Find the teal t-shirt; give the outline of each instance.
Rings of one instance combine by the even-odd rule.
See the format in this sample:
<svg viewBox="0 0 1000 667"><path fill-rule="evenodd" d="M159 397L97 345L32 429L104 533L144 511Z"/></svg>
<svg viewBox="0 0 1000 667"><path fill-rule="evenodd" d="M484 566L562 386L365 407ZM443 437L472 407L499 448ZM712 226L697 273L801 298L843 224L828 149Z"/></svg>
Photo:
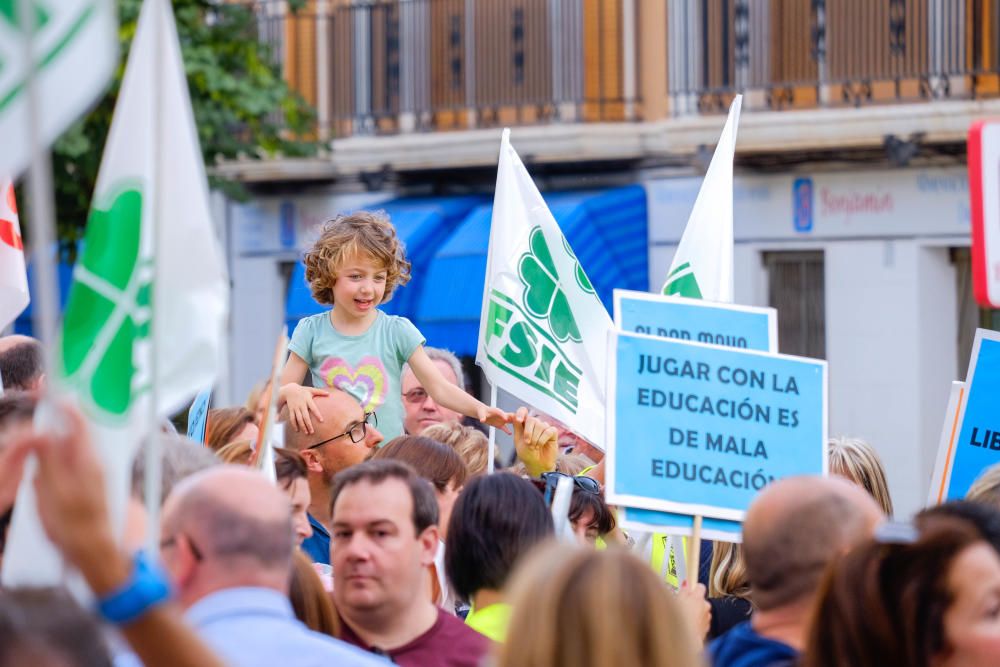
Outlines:
<svg viewBox="0 0 1000 667"><path fill-rule="evenodd" d="M405 317L387 315L379 310L374 322L365 333L355 336L342 335L333 327L328 311L299 320L289 344L289 349L303 359L309 367L314 387L336 387L353 395L361 405L365 412L377 411L378 429L384 436L385 442L403 434L403 411L400 380L402 368L413 353L425 340L413 324Z"/></svg>

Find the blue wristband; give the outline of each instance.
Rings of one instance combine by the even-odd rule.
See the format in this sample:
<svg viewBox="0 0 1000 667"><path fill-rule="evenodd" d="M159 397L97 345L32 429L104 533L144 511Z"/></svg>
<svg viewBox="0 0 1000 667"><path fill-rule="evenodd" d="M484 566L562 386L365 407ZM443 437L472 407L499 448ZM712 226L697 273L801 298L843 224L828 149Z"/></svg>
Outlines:
<svg viewBox="0 0 1000 667"><path fill-rule="evenodd" d="M98 600L96 609L104 619L111 623L119 625L130 623L140 617L151 608L168 600L171 594L169 585L165 573L144 552L140 551L133 556L134 569L130 579L122 587Z"/></svg>

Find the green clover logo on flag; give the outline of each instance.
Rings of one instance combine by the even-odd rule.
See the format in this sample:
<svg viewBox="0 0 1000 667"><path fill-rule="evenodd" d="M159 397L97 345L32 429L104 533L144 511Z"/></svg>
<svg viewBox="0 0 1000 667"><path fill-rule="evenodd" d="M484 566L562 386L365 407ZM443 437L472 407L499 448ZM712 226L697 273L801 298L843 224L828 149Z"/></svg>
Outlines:
<svg viewBox="0 0 1000 667"><path fill-rule="evenodd" d="M75 272L66 307L60 349L64 374L88 396L96 406L110 415L119 416L126 414L136 393L132 382L135 369L133 350L134 342L150 335L150 273L142 270L149 261L140 259L143 197L135 185L114 189L115 194L107 199L103 208L96 203L88 218L85 247Z"/></svg>
<svg viewBox="0 0 1000 667"><path fill-rule="evenodd" d="M563 245L567 253L575 262L575 278L578 285L585 292L596 295L596 291L593 287L590 281L579 262L576 256L565 237L562 238Z"/></svg>
<svg viewBox="0 0 1000 667"><path fill-rule="evenodd" d="M518 265L519 276L525 287L523 302L527 311L539 319L548 319L550 331L559 342L571 340L579 343L582 339L569 302L561 286L552 256L540 227L535 227L529 235L529 251L520 258Z"/></svg>

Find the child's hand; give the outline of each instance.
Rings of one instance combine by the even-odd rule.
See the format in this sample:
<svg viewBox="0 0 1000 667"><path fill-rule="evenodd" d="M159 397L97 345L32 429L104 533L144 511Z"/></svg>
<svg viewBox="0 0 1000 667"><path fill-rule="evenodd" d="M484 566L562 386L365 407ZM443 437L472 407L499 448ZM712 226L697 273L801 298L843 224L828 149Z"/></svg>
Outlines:
<svg viewBox="0 0 1000 667"><path fill-rule="evenodd" d="M483 423L500 429L507 434L511 434L511 429L506 425L512 421L512 416L508 413L498 408L482 405L477 412L477 418Z"/></svg>
<svg viewBox="0 0 1000 667"><path fill-rule="evenodd" d="M323 420L322 415L315 403L313 396L328 396L329 392L324 389L303 386L295 383L289 383L281 387L279 391L279 401L284 402L288 409L289 421L296 431L312 434L314 430L310 416L310 411L321 423Z"/></svg>

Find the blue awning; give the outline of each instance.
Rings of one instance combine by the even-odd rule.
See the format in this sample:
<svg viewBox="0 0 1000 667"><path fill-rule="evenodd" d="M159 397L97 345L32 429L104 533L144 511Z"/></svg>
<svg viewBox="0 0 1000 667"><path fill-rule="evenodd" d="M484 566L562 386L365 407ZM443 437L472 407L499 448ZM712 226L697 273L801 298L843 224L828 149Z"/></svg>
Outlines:
<svg viewBox="0 0 1000 667"><path fill-rule="evenodd" d="M388 212L407 246L407 254L413 266L413 278L384 308L388 312L409 317L426 337L429 345L450 349L460 355L474 355L477 343L492 211L491 201L484 197L457 197L453 198L409 198L394 200L381 206ZM549 193L544 196L553 214L604 304L611 312L613 288L648 290L647 223L646 193L641 185L631 185L612 189ZM325 309L312 300L300 261L293 272L288 299L288 322L291 331L298 319Z"/></svg>
<svg viewBox="0 0 1000 667"><path fill-rule="evenodd" d="M74 265L60 258L57 265L57 278L60 296L60 306L59 313L63 313L71 285ZM38 336L34 329L32 319L34 299L32 299L24 310L16 319L14 323L14 333L32 336ZM32 257L29 257L26 269L29 285L29 294L34 295L38 294L35 282ZM82 245L80 251L82 252Z"/></svg>
<svg viewBox="0 0 1000 667"><path fill-rule="evenodd" d="M646 194L642 186L635 185L607 190L552 193L543 196L601 299L610 312L614 287L646 291L648 287L647 224ZM476 208L433 257L427 267L427 277L415 312L410 316L427 339L429 345L450 349L460 355L474 355L476 351L484 285L492 205L486 204Z"/></svg>

